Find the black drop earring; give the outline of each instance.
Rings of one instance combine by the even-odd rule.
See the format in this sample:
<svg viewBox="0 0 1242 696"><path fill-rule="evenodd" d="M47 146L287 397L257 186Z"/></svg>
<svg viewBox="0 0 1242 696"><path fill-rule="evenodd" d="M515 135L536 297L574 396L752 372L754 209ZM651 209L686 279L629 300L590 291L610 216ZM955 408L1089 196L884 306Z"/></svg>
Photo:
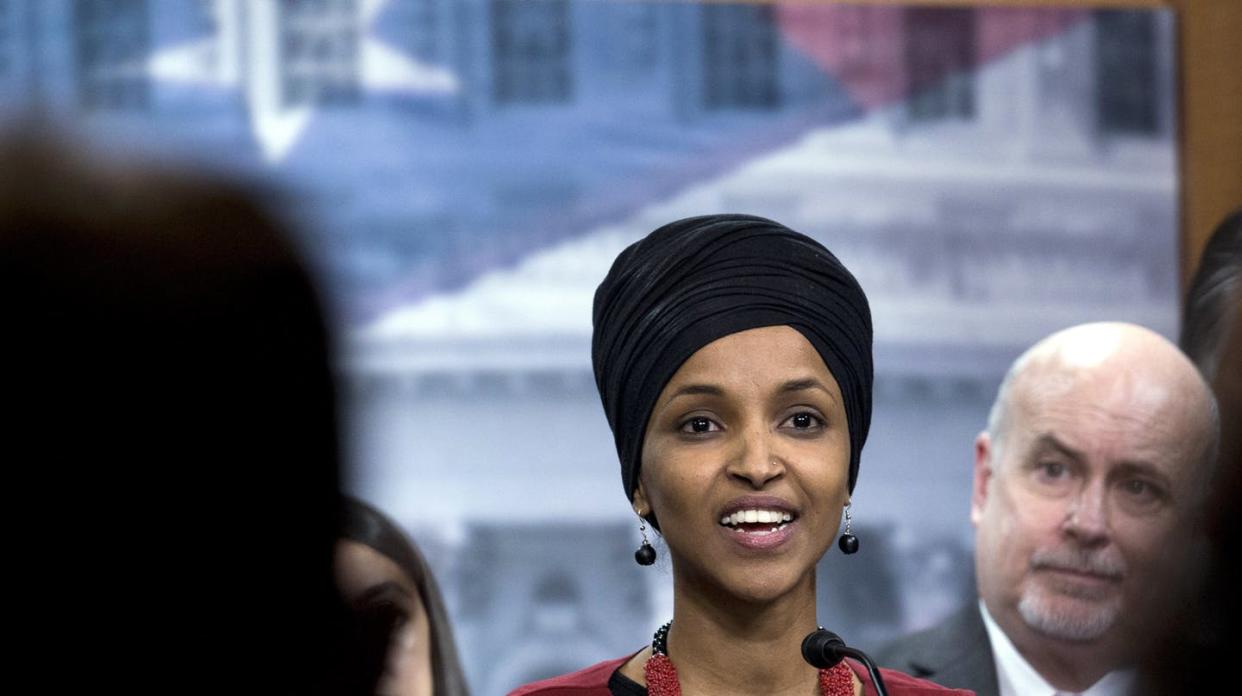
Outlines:
<svg viewBox="0 0 1242 696"><path fill-rule="evenodd" d="M847 501L844 511L845 519L845 532L839 537L838 545L841 551L847 555L856 553L859 548L859 541L857 537L852 534L851 524L852 520L851 513L851 507L852 503Z"/></svg>
<svg viewBox="0 0 1242 696"><path fill-rule="evenodd" d="M642 535L642 543L636 551L634 555L636 562L640 565L645 566L649 566L655 563L657 555L655 550L649 542L646 532L645 520L640 515L640 532Z"/></svg>

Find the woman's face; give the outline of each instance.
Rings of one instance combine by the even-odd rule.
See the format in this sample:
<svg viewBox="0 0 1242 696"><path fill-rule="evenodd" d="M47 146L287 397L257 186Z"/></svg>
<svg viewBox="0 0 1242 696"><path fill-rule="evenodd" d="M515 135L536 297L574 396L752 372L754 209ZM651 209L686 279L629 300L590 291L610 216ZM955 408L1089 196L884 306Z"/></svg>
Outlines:
<svg viewBox="0 0 1242 696"><path fill-rule="evenodd" d="M335 566L338 586L348 605L356 612L389 615L393 617L393 628L384 672L375 692L382 696L431 696L433 692L429 619L415 583L395 562L365 544L348 540L338 540L336 548Z"/></svg>
<svg viewBox="0 0 1242 696"><path fill-rule="evenodd" d="M835 536L847 494L850 447L846 418L839 386L812 345L797 330L783 325L739 332L712 342L689 357L664 388L650 415L643 447L640 481L634 500L639 512L654 511L669 548L678 585L712 591L723 589L740 601L770 602L807 583L813 587L815 565Z"/></svg>

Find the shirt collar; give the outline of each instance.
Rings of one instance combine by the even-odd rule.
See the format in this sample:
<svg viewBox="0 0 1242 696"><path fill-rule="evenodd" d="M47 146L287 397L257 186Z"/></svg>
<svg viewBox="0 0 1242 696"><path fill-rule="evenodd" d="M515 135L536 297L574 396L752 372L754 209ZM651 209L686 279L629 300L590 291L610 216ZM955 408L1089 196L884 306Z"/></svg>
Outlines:
<svg viewBox="0 0 1242 696"><path fill-rule="evenodd" d="M1021 655L1008 637L991 616L981 598L979 608L991 644L998 680L998 696L1051 696L1062 693L1049 684ZM1122 669L1109 672L1085 691L1081 692L1081 696L1124 696L1133 692L1136 675L1134 669Z"/></svg>

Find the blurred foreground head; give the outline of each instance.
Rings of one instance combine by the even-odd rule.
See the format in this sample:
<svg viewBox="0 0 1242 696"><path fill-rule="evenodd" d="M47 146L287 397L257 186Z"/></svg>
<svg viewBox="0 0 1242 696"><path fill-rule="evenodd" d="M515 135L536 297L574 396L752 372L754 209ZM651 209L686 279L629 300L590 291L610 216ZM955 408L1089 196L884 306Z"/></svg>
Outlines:
<svg viewBox="0 0 1242 696"><path fill-rule="evenodd" d="M54 670L42 674L44 685L58 687L76 679L139 691L231 690L282 693L366 692L366 677L344 669L345 616L332 584L332 555L339 509L337 439L329 351L322 315L308 277L278 225L248 193L214 178L156 167L100 162L39 137L0 141L0 314L5 320L5 398L15 415L3 457L16 484L8 486L14 510L17 592L36 612L17 628L21 649L56 658Z"/></svg>

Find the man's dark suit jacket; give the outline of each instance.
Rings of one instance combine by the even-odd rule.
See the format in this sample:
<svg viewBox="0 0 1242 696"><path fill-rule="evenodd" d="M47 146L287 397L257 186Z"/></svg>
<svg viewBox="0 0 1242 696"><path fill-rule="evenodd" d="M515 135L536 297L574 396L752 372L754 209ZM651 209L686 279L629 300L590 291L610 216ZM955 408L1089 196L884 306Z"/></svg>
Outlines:
<svg viewBox="0 0 1242 696"><path fill-rule="evenodd" d="M943 686L974 690L978 696L998 696L999 687L992 649L977 603L972 603L931 628L896 640L875 653L875 659L879 665L932 681Z"/></svg>

